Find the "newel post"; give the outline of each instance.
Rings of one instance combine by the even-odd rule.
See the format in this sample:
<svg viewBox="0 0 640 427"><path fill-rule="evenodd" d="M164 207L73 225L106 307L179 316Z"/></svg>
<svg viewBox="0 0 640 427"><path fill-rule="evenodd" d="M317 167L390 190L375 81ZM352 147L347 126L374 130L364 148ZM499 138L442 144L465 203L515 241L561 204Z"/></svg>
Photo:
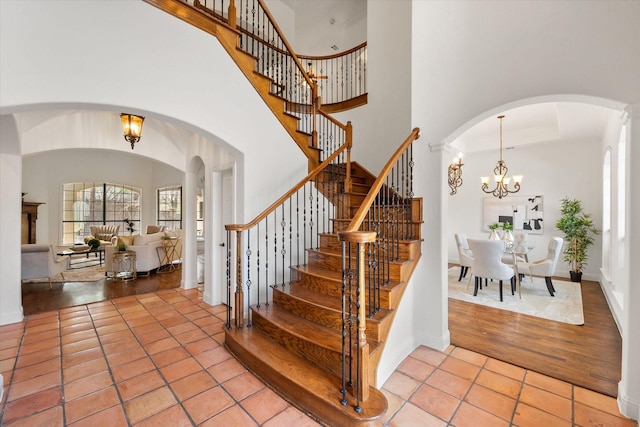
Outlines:
<svg viewBox="0 0 640 427"><path fill-rule="evenodd" d="M228 9L228 24L231 28L235 29L236 27L236 9L235 7L234 0L230 0L230 1Z"/></svg>
<svg viewBox="0 0 640 427"><path fill-rule="evenodd" d="M357 331L356 354L356 374L354 394L356 398L356 405L355 410L361 412L360 403L368 400L369 394L369 347L366 336L366 300L365 255L366 243L374 242L377 236L377 232L353 231L343 231L338 233L339 240L343 242L355 243L357 248L356 255L356 271L354 276L357 278L356 289L356 327Z"/></svg>

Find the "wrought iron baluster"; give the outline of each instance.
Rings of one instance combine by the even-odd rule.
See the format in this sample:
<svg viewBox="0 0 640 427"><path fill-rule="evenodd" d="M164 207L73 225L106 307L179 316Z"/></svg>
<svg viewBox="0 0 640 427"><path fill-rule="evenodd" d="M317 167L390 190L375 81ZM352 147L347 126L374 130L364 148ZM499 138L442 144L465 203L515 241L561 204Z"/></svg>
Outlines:
<svg viewBox="0 0 640 427"><path fill-rule="evenodd" d="M231 264L231 231L227 229L226 236L226 275L227 297L227 306L226 325L227 329L231 329L231 311L232 307L231 300Z"/></svg>
<svg viewBox="0 0 640 427"><path fill-rule="evenodd" d="M257 288L258 292L257 293L257 307L259 308L261 307L260 292L260 285L261 281L260 274L260 223L258 223L256 229L256 266ZM268 299L268 286L265 293L267 301Z"/></svg>
<svg viewBox="0 0 640 427"><path fill-rule="evenodd" d="M247 311L247 327L252 327L251 318L251 306L250 302L251 296L251 280L250 276L251 270L251 266L250 262L251 256L251 230L247 230L247 246L246 253L246 275L247 297L246 296L247 304L246 303Z"/></svg>
<svg viewBox="0 0 640 427"><path fill-rule="evenodd" d="M284 218L285 218L284 213L284 203L282 206L282 218L280 221L280 225L282 228L282 248L280 252L282 256L282 289L284 289L285 263L284 263L286 258L287 252L288 251L284 248L286 247L285 228L287 224Z"/></svg>

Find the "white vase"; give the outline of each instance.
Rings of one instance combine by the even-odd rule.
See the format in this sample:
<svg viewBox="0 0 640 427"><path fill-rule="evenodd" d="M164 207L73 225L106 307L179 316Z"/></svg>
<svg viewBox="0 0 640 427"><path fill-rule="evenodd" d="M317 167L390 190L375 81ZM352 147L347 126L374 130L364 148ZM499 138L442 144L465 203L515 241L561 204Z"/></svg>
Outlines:
<svg viewBox="0 0 640 427"><path fill-rule="evenodd" d="M499 240L501 239L499 235L496 230L491 230L489 237L490 240Z"/></svg>

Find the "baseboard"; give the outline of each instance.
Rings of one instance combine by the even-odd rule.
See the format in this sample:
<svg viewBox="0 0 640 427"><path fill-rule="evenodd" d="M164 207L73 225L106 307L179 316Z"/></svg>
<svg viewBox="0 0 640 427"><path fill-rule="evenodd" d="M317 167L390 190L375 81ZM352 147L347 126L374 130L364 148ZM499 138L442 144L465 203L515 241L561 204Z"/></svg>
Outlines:
<svg viewBox="0 0 640 427"><path fill-rule="evenodd" d="M638 421L640 417L640 402L636 400L635 401L631 399L626 395L625 391L622 387L622 382L620 382L618 388L618 396L617 400L619 409L621 414L625 416L634 420Z"/></svg>
<svg viewBox="0 0 640 427"><path fill-rule="evenodd" d="M0 325L4 325L21 322L24 319L23 310L22 306L20 306L19 310L11 313L4 313L0 314Z"/></svg>
<svg viewBox="0 0 640 427"><path fill-rule="evenodd" d="M408 340L401 346L395 346L392 352L390 347L385 347L381 362L376 373L376 385L379 390L395 370L410 353L417 348L420 344L414 340Z"/></svg>

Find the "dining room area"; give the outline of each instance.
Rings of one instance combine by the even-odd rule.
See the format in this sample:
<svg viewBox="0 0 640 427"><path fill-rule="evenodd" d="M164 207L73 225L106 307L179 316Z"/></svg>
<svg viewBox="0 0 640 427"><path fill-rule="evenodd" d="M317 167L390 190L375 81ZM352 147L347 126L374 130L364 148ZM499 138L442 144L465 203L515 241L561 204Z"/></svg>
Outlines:
<svg viewBox="0 0 640 427"><path fill-rule="evenodd" d="M452 344L615 397L618 393L622 361L621 311L611 283L603 280L618 249L610 244L612 213L615 209L609 202L612 178L602 164L602 146L616 145L618 136L607 133L607 126L616 122L613 111L599 106L564 102L549 102L526 105L500 112L477 122L451 142L451 153L461 151L449 166L448 231L448 318ZM583 247L576 244L576 232L565 228L569 223L576 225L575 217L588 225L587 245ZM566 220L565 215L570 209L575 221ZM572 277L577 269L581 277Z"/></svg>

